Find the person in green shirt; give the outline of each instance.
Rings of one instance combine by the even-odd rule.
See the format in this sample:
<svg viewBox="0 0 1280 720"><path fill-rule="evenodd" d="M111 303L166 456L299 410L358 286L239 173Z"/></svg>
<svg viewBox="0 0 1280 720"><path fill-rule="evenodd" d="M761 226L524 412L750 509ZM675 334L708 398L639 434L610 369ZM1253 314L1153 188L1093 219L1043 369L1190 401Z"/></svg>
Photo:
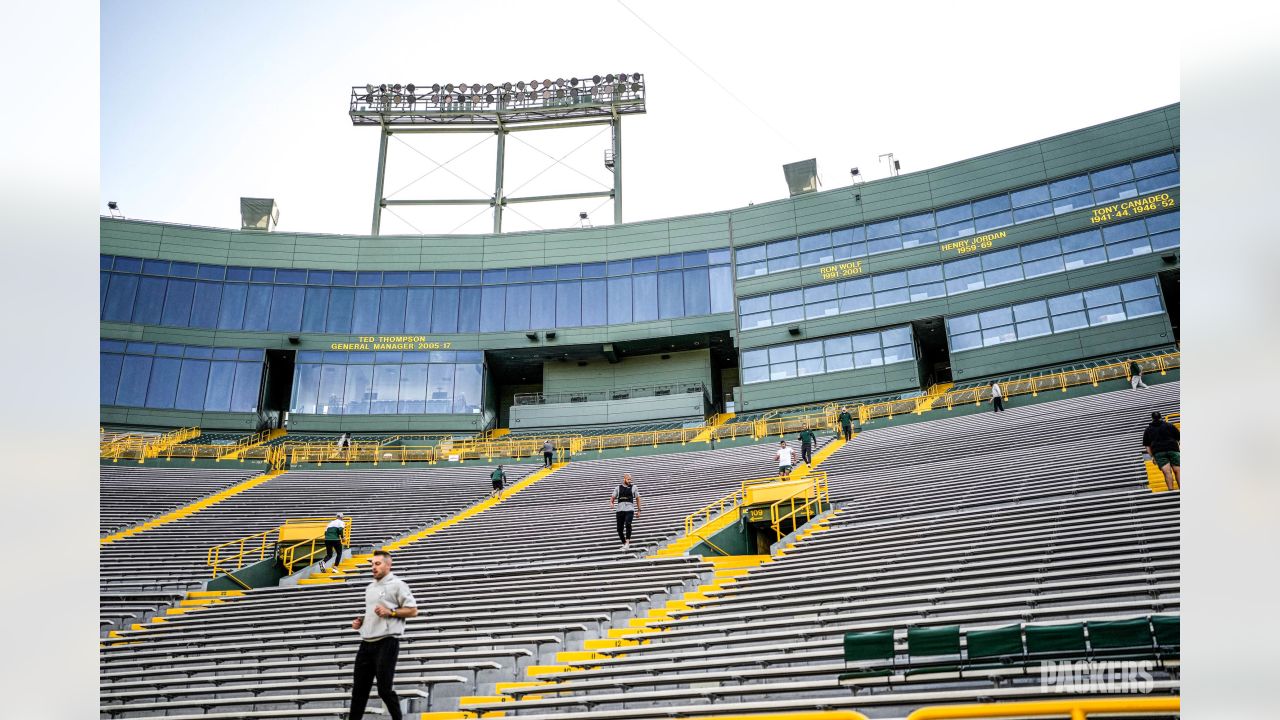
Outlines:
<svg viewBox="0 0 1280 720"><path fill-rule="evenodd" d="M852 428L853 418L847 407L842 408L838 418L845 441L851 440L852 434Z"/></svg>
<svg viewBox="0 0 1280 720"><path fill-rule="evenodd" d="M490 498L500 498L506 478L502 465L500 465L491 473L492 489Z"/></svg>
<svg viewBox="0 0 1280 720"><path fill-rule="evenodd" d="M816 440L815 436L811 429L805 429L799 435L799 439L801 443L801 457L803 462L810 467L812 466L812 452L813 446Z"/></svg>
<svg viewBox="0 0 1280 720"><path fill-rule="evenodd" d="M324 534L326 553L325 558L321 562L322 567L333 557L333 568L342 560L343 548L343 541L346 523L343 513L337 513L334 519L326 526Z"/></svg>

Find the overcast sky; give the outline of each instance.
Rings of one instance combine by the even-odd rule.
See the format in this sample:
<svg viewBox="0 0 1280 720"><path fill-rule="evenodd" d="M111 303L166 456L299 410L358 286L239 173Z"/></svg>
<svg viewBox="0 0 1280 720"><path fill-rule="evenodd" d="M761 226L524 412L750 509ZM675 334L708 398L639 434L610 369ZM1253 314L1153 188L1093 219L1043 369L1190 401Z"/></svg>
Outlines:
<svg viewBox="0 0 1280 720"><path fill-rule="evenodd" d="M351 85L370 83L481 83L641 72L648 83L648 113L624 119L624 220L633 221L717 211L786 197L783 163L816 156L824 190L850 184L849 167L858 166L868 181L889 174L879 155L893 151L907 174L1179 101L1179 48L1174 13L1152 8L1132 13L1113 3L805 3L608 1L351 3L330 1L181 3L108 0L101 7L102 98L101 211L114 199L129 218L237 228L239 196L274 197L280 206L280 230L368 234L378 143L377 129L351 126L346 109ZM495 141L485 135L392 139L385 192L395 198L472 198L492 195ZM508 143L506 189L514 196L599 190L613 183L601 160L610 140L606 128L524 133ZM486 233L492 226L491 209L473 207L397 209L383 216L382 233ZM579 211L589 211L596 226L613 222L607 199L523 205L503 216L506 231L574 226ZM447 170L424 174L458 154Z"/></svg>

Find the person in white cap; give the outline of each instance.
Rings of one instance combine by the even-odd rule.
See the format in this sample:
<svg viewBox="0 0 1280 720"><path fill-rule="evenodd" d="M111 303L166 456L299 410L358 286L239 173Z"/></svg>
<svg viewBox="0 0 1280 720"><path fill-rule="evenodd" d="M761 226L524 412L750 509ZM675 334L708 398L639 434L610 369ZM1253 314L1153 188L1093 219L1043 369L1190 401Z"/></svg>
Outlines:
<svg viewBox="0 0 1280 720"><path fill-rule="evenodd" d="M330 557L334 557L333 568L342 560L343 539L345 532L345 522L344 515L339 512L334 519L325 528L325 538L326 554L321 563L322 568L328 562Z"/></svg>

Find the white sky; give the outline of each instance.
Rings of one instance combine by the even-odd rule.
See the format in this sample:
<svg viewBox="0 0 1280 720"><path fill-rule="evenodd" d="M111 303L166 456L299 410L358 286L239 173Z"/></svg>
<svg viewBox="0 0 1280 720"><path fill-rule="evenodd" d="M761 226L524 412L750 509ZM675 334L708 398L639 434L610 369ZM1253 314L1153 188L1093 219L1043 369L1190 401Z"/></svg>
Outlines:
<svg viewBox="0 0 1280 720"><path fill-rule="evenodd" d="M1179 101L1179 35L1174 11L1109 3L904 3L624 2L355 3L317 2L188 4L111 0L102 4L102 122L101 211L114 199L129 218L237 228L239 196L275 197L281 209L280 231L369 233L378 136L375 128L352 127L346 113L350 86L369 83L486 83L642 71L648 84L648 114L624 119L624 219L634 221L724 210L786 196L781 164L816 156L824 190L849 184L849 167L858 166L868 181L889 174L877 155L893 151L906 174ZM518 141L508 139L507 194L532 195L600 189L613 181L601 163L609 132L590 128L518 136L554 158L585 142L566 162L532 179L552 161ZM448 167L476 187L438 171L393 197L487 197L493 187L494 141L491 137ZM407 222L384 211L382 234L490 231L491 209L469 208L394 208ZM522 205L504 214L505 231L575 226L579 210L591 211L596 227L612 223L612 204L598 199ZM432 169L434 165L393 138L386 185L388 195ZM482 135L407 138L405 142L441 162L479 141ZM625 8L629 7L733 94L724 91Z"/></svg>

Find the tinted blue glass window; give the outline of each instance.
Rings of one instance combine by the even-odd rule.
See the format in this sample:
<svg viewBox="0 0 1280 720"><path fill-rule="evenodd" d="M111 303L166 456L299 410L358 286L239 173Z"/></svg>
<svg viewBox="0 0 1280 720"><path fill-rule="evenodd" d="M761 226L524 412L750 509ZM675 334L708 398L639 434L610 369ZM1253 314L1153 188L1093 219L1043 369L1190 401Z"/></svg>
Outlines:
<svg viewBox="0 0 1280 720"><path fill-rule="evenodd" d="M1103 242L1099 231L1095 230L1078 233L1061 238L1061 244L1064 252L1071 252L1085 248L1101 246Z"/></svg>
<svg viewBox="0 0 1280 720"><path fill-rule="evenodd" d="M462 285L480 285L482 281L482 272L477 270L465 270L461 272L460 281Z"/></svg>
<svg viewBox="0 0 1280 720"><path fill-rule="evenodd" d="M975 201L972 204L972 212L975 217L978 217L1010 209L1010 199L1008 195L997 196Z"/></svg>
<svg viewBox="0 0 1280 720"><path fill-rule="evenodd" d="M206 388L204 407L205 411L229 411L231 404L231 398L236 362L220 361L215 361L210 364L208 384Z"/></svg>
<svg viewBox="0 0 1280 720"><path fill-rule="evenodd" d="M479 328L479 322L481 307L481 288L466 287L460 290L458 332L477 332Z"/></svg>
<svg viewBox="0 0 1280 720"><path fill-rule="evenodd" d="M158 356L173 357L182 357L185 346L173 344L156 344L154 354Z"/></svg>
<svg viewBox="0 0 1280 720"><path fill-rule="evenodd" d="M584 263L581 267L581 274L582 278L595 278L604 277L605 273L605 263Z"/></svg>
<svg viewBox="0 0 1280 720"><path fill-rule="evenodd" d="M151 342L127 342L127 352L131 354L144 354L149 355L154 354L156 345Z"/></svg>
<svg viewBox="0 0 1280 720"><path fill-rule="evenodd" d="M1136 177L1145 177L1162 173L1177 169L1177 162L1173 153L1167 154L1132 163L1133 172Z"/></svg>
<svg viewBox="0 0 1280 720"><path fill-rule="evenodd" d="M374 287L382 285L382 272L378 271L358 271L356 274L356 285L362 287Z"/></svg>
<svg viewBox="0 0 1280 720"><path fill-rule="evenodd" d="M681 254L677 253L675 254L659 256L658 261L658 270L664 270L680 269L683 265L683 259Z"/></svg>
<svg viewBox="0 0 1280 720"><path fill-rule="evenodd" d="M907 248L936 243L938 239L936 230L931 229L922 231L901 235L902 247Z"/></svg>
<svg viewBox="0 0 1280 720"><path fill-rule="evenodd" d="M202 410L203 408L210 368L210 364L207 360L187 359L182 361L180 375L173 407L182 410Z"/></svg>
<svg viewBox="0 0 1280 720"><path fill-rule="evenodd" d="M116 405L116 395L121 372L124 356L113 353L100 353L100 405Z"/></svg>
<svg viewBox="0 0 1280 720"><path fill-rule="evenodd" d="M868 240L887 237L893 235L899 234L899 224L897 218L866 225L866 236Z"/></svg>
<svg viewBox="0 0 1280 720"><path fill-rule="evenodd" d="M897 250L902 248L902 240L900 236L895 235L889 237L869 240L867 244L869 254L875 254Z"/></svg>
<svg viewBox="0 0 1280 720"><path fill-rule="evenodd" d="M512 284L517 283L526 283L530 281L532 277L532 273L530 268L512 268L507 270L507 282Z"/></svg>
<svg viewBox="0 0 1280 720"><path fill-rule="evenodd" d="M135 301L132 322L139 324L159 324L162 314L164 297L168 283L167 279L147 276L143 276L140 280Z"/></svg>
<svg viewBox="0 0 1280 720"><path fill-rule="evenodd" d="M302 363L318 363L323 360L324 354L322 351L309 351L306 350L297 352L297 362Z"/></svg>
<svg viewBox="0 0 1280 720"><path fill-rule="evenodd" d="M342 414L344 398L346 365L326 364L321 367L321 374L316 402L318 414Z"/></svg>
<svg viewBox="0 0 1280 720"><path fill-rule="evenodd" d="M633 276L633 321L640 322L658 319L658 278L656 274L648 274ZM721 267L714 270L728 275L729 267Z"/></svg>
<svg viewBox="0 0 1280 720"><path fill-rule="evenodd" d="M505 310L505 330L524 330L529 329L530 309L530 284L514 284L506 287Z"/></svg>
<svg viewBox="0 0 1280 720"><path fill-rule="evenodd" d="M257 409L262 367L261 363L249 362L237 362L231 401L231 412L253 412Z"/></svg>
<svg viewBox="0 0 1280 720"><path fill-rule="evenodd" d="M936 223L939 227L969 219L973 216L972 209L969 203L938 210L936 212Z"/></svg>
<svg viewBox="0 0 1280 720"><path fill-rule="evenodd" d="M1094 188L1096 189L1123 182L1129 181L1133 179L1133 174L1131 166L1127 163L1123 165L1094 172L1091 176L1091 180Z"/></svg>
<svg viewBox="0 0 1280 720"><path fill-rule="evenodd" d="M103 319L107 321L122 322L129 322L132 316L139 279L137 275L125 275L113 272L103 310Z"/></svg>
<svg viewBox="0 0 1280 720"><path fill-rule="evenodd" d="M400 382L398 396L398 412L404 414L420 414L425 412L425 403L427 391L428 364L423 363L419 364L405 364L400 367Z"/></svg>
<svg viewBox="0 0 1280 720"><path fill-rule="evenodd" d="M296 366L295 379L293 385L293 395L290 405L290 412L295 413L315 414L317 412L316 405L317 394L321 371L321 365L310 363L300 363Z"/></svg>
<svg viewBox="0 0 1280 720"><path fill-rule="evenodd" d="M138 407L144 406L153 358L147 356L125 355L123 361L119 379L115 405Z"/></svg>
<svg viewBox="0 0 1280 720"><path fill-rule="evenodd" d="M143 265L142 272L146 274L164 276L168 275L170 262L166 260L144 260Z"/></svg>
<svg viewBox="0 0 1280 720"><path fill-rule="evenodd" d="M119 272L136 273L141 272L142 268L142 261L136 258L122 257L117 256L113 266L115 270Z"/></svg>
<svg viewBox="0 0 1280 720"><path fill-rule="evenodd" d="M407 295L407 288L400 287L382 289L379 309L378 332L386 334L401 334L405 332L405 326Z"/></svg>
<svg viewBox="0 0 1280 720"><path fill-rule="evenodd" d="M733 308L733 296L732 279L729 266L713 266L710 270L709 276L710 284L710 300L712 313L718 313L731 312Z"/></svg>
<svg viewBox="0 0 1280 720"><path fill-rule="evenodd" d="M226 280L240 282L248 282L250 278L250 269L246 267L228 267L226 270Z"/></svg>
<svg viewBox="0 0 1280 720"><path fill-rule="evenodd" d="M383 276L383 285L397 287L407 285L409 273L405 271L395 271L393 272L385 272Z"/></svg>
<svg viewBox="0 0 1280 720"><path fill-rule="evenodd" d="M307 287L305 291L301 327L302 332L324 332L329 298L329 287Z"/></svg>
<svg viewBox="0 0 1280 720"><path fill-rule="evenodd" d="M1053 213L1053 207L1051 203L1042 203L1018 208L1013 211L1013 218L1015 223L1021 223L1052 215Z"/></svg>
<svg viewBox="0 0 1280 720"><path fill-rule="evenodd" d="M1093 196L1090 192L1056 199L1054 199L1053 204L1055 214L1061 214L1093 206Z"/></svg>
<svg viewBox="0 0 1280 720"><path fill-rule="evenodd" d="M368 414L370 407L370 398L372 391L372 385L374 365L349 365L346 369L346 384L344 390L344 404L343 413L349 415Z"/></svg>
<svg viewBox="0 0 1280 720"><path fill-rule="evenodd" d="M373 414L393 414L397 412L398 393L400 381L400 365L376 365L374 371L369 412Z"/></svg>
<svg viewBox="0 0 1280 720"><path fill-rule="evenodd" d="M435 275L434 271L414 271L409 273L408 285L419 286L434 285Z"/></svg>
<svg viewBox="0 0 1280 720"><path fill-rule="evenodd" d="M161 357L156 357L152 366L145 404L148 408L164 409L173 408L182 362L179 358Z"/></svg>
<svg viewBox="0 0 1280 720"><path fill-rule="evenodd" d="M706 266L708 263L706 251L692 251L684 253L684 268L701 267Z"/></svg>
<svg viewBox="0 0 1280 720"><path fill-rule="evenodd" d="M460 363L455 366L454 400L453 413L475 413L480 411L483 398L483 366L479 364L466 364Z"/></svg>
<svg viewBox="0 0 1280 720"><path fill-rule="evenodd" d="M114 256L102 254L100 256L100 270L111 270L114 259Z"/></svg>
<svg viewBox="0 0 1280 720"><path fill-rule="evenodd" d="M967 220L941 227L938 230L938 240L942 242L974 234L974 224L972 220Z"/></svg>
<svg viewBox="0 0 1280 720"><path fill-rule="evenodd" d="M583 324L582 315L582 296L581 281L563 281L556 284L555 312L552 318L553 323L544 327L576 327ZM539 286L535 286L535 293L539 291ZM533 327L540 327L536 323Z"/></svg>
<svg viewBox="0 0 1280 720"><path fill-rule="evenodd" d="M333 287L330 291L326 321L326 331L332 333L350 333L355 299L355 290L347 287Z"/></svg>
<svg viewBox="0 0 1280 720"><path fill-rule="evenodd" d="M681 272L659 272L658 296L659 302L659 317L663 319L684 317L684 297L683 278Z"/></svg>
<svg viewBox="0 0 1280 720"><path fill-rule="evenodd" d="M1135 197L1138 193L1135 183L1125 183L1095 191L1093 194L1095 204L1102 204L1125 198Z"/></svg>
<svg viewBox="0 0 1280 720"><path fill-rule="evenodd" d="M558 295L558 287L561 283L537 283L531 286L530 315L530 329L545 329L557 327L569 327L578 325L576 318L572 325L568 323L568 318L557 319L557 311L559 306Z"/></svg>
<svg viewBox="0 0 1280 720"><path fill-rule="evenodd" d="M1018 191L1011 193L1011 202L1014 207L1022 207L1044 203L1050 200L1049 190L1047 185L1042 185Z"/></svg>
<svg viewBox="0 0 1280 720"><path fill-rule="evenodd" d="M1005 227L1013 224L1012 213L1007 211L981 217L975 219L975 232L979 233L1001 227Z"/></svg>
<svg viewBox="0 0 1280 720"><path fill-rule="evenodd" d="M607 324L607 294L604 280L584 280L582 282L582 303L581 308L582 326L597 326Z"/></svg>
<svg viewBox="0 0 1280 720"><path fill-rule="evenodd" d="M105 305L110 279L111 273L100 271L100 306L99 304L100 317Z"/></svg>
<svg viewBox="0 0 1280 720"><path fill-rule="evenodd" d="M373 334L377 332L378 319L381 291L377 288L359 287L355 292L355 302L352 317L351 333Z"/></svg>
<svg viewBox="0 0 1280 720"><path fill-rule="evenodd" d="M436 287L434 295L432 309L432 332L439 333L452 333L458 331L458 317L459 289L455 287Z"/></svg>
<svg viewBox="0 0 1280 720"><path fill-rule="evenodd" d="M197 265L193 263L175 261L171 265L169 275L172 277L187 278L194 279L197 275Z"/></svg>
<svg viewBox="0 0 1280 720"><path fill-rule="evenodd" d="M406 305L405 327L406 333L425 334L432 331L431 319L434 289L427 287L413 287L408 289Z"/></svg>
<svg viewBox="0 0 1280 720"><path fill-rule="evenodd" d="M452 286L461 284L461 275L460 271L443 271L436 271L436 285L447 285Z"/></svg>
<svg viewBox="0 0 1280 720"><path fill-rule="evenodd" d="M256 283L271 283L275 282L275 268L251 268L251 272L250 281Z"/></svg>
<svg viewBox="0 0 1280 720"><path fill-rule="evenodd" d="M260 348L248 348L246 349L239 349L237 355L240 360L263 360L266 352Z"/></svg>
<svg viewBox="0 0 1280 720"><path fill-rule="evenodd" d="M356 273L349 271L332 271L332 284L339 286L354 286L356 283Z"/></svg>
<svg viewBox="0 0 1280 720"><path fill-rule="evenodd" d="M299 285L281 285L274 288L273 296L268 325L268 330L280 332L296 332L300 329L303 310L303 304L305 289Z"/></svg>
<svg viewBox="0 0 1280 720"><path fill-rule="evenodd" d="M1074 177L1050 183L1049 188L1051 197L1056 199L1076 194L1090 189L1088 177L1084 175Z"/></svg>
<svg viewBox="0 0 1280 720"><path fill-rule="evenodd" d="M726 248L714 249L707 251L709 264L714 265L724 265L730 263L730 251Z"/></svg>
<svg viewBox="0 0 1280 720"><path fill-rule="evenodd" d="M235 348L215 348L213 352L213 358L218 360L227 359L234 360L239 356L239 351Z"/></svg>
<svg viewBox="0 0 1280 720"><path fill-rule="evenodd" d="M631 323L633 318L632 305L632 277L612 277L607 280L608 314L607 320L609 324Z"/></svg>
<svg viewBox="0 0 1280 720"><path fill-rule="evenodd" d="M124 341L101 339L100 342L100 351L105 352L115 352L120 353L124 352L126 348L126 344Z"/></svg>
<svg viewBox="0 0 1280 720"><path fill-rule="evenodd" d="M617 277L631 274L632 270L632 260L616 260L607 262L607 275L610 277Z"/></svg>
<svg viewBox="0 0 1280 720"><path fill-rule="evenodd" d="M802 253L817 250L828 248L831 246L831 240L830 233L820 233L820 234L801 237L799 240L799 249Z"/></svg>
<svg viewBox="0 0 1280 720"><path fill-rule="evenodd" d="M308 284L317 285L327 285L331 284L332 272L327 270L310 270L307 274L307 280Z"/></svg>
<svg viewBox="0 0 1280 720"><path fill-rule="evenodd" d="M758 245L750 247L740 248L736 250L736 259L737 263L742 264L751 263L766 260L766 246L762 245Z"/></svg>
<svg viewBox="0 0 1280 720"><path fill-rule="evenodd" d="M243 323L243 317L246 303L248 286L244 284L234 283L223 284L221 301L219 310L218 329L240 330Z"/></svg>
<svg viewBox="0 0 1280 720"><path fill-rule="evenodd" d="M454 379L454 367L453 363L441 364L434 363L430 366L428 374L426 412L431 413L451 413L453 405Z"/></svg>
<svg viewBox="0 0 1280 720"><path fill-rule="evenodd" d="M212 329L217 326L218 314L222 291L222 284L213 282L196 282L189 322L189 326L195 328Z"/></svg>
<svg viewBox="0 0 1280 720"><path fill-rule="evenodd" d="M656 272L657 268L657 257L646 257L644 258L637 258L633 260L633 273L647 273ZM723 251L727 259L728 250Z"/></svg>
<svg viewBox="0 0 1280 720"><path fill-rule="evenodd" d="M268 326L269 312L273 289L273 285L251 284L248 289L243 327L244 330L266 330Z"/></svg>
<svg viewBox="0 0 1280 720"><path fill-rule="evenodd" d="M480 332L499 332L505 330L506 298L507 287L500 285L495 286L487 286L482 289L480 328Z"/></svg>
<svg viewBox="0 0 1280 720"><path fill-rule="evenodd" d="M935 227L934 214L931 212L930 212L902 218L900 222L901 228L901 232L905 233L928 229Z"/></svg>
<svg viewBox="0 0 1280 720"><path fill-rule="evenodd" d="M279 269L276 273L276 277L275 282L283 284L304 284L307 280L307 271L295 269Z"/></svg>
<svg viewBox="0 0 1280 720"><path fill-rule="evenodd" d="M684 287L684 311L686 316L704 315L710 313L710 292L708 270L703 268L692 270L685 270L683 279Z"/></svg>

